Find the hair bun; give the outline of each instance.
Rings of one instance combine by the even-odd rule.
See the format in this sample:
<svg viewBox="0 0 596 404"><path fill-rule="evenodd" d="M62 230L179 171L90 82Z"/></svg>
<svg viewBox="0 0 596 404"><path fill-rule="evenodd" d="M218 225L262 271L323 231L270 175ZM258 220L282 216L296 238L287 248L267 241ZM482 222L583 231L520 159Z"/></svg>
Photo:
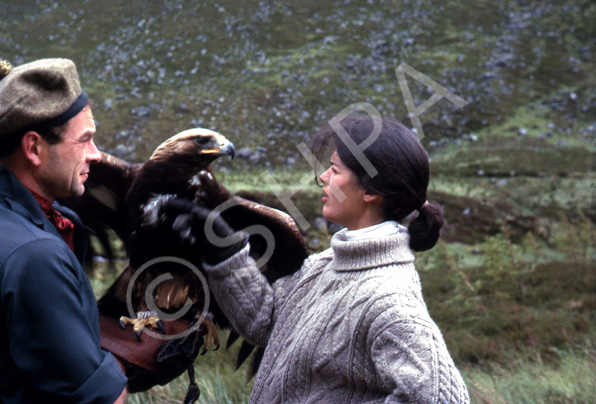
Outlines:
<svg viewBox="0 0 596 404"><path fill-rule="evenodd" d="M4 60L0 60L0 80L5 77L9 74L13 67L9 62Z"/></svg>
<svg viewBox="0 0 596 404"><path fill-rule="evenodd" d="M410 223L408 227L410 235L410 248L414 251L425 251L431 249L436 243L440 235L440 230L444 222L443 213L444 215L443 207L439 204L435 202L427 202L419 209L419 215Z"/></svg>

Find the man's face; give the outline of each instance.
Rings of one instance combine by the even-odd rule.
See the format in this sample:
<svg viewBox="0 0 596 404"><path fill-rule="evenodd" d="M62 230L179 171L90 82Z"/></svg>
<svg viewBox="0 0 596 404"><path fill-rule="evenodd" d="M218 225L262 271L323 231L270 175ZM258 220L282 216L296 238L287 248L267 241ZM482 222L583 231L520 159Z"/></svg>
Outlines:
<svg viewBox="0 0 596 404"><path fill-rule="evenodd" d="M90 164L101 160L101 156L93 141L96 128L91 109L87 106L67 123L66 130L62 135L62 139L59 143L52 145L47 145L40 171L38 182L45 196L51 199L74 197L82 195L84 191L84 183L88 176Z"/></svg>

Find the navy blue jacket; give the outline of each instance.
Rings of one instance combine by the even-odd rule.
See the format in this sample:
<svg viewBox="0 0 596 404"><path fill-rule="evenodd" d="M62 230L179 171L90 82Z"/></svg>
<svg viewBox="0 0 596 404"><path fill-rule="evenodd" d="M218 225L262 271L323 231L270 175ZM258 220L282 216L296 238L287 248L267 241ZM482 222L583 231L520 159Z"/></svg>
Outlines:
<svg viewBox="0 0 596 404"><path fill-rule="evenodd" d="M79 258L72 252L46 217L31 194L10 172L0 166L0 404L17 404L57 402L64 403L114 403L126 385L126 378L112 355L100 348L99 316L93 291L81 264L83 244L75 243Z"/></svg>

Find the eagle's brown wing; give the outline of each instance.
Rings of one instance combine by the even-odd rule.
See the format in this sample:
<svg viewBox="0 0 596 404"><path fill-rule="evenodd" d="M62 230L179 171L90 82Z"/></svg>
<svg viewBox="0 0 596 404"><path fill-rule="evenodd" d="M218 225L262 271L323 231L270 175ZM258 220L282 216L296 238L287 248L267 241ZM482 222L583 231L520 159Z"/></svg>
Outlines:
<svg viewBox="0 0 596 404"><path fill-rule="evenodd" d="M198 175L201 187L195 198L195 203L213 210L218 210L229 225L236 231L247 231L250 235L251 256L258 262L260 270L265 274L270 284L284 276L292 274L298 270L308 255L308 247L294 219L288 214L279 210L245 198L231 194L225 187L217 182L211 173Z"/></svg>
<svg viewBox="0 0 596 404"><path fill-rule="evenodd" d="M254 234L250 236L251 254L258 263L261 258L263 263L260 268L270 283L284 276L291 275L301 267L303 262L308 255L308 249L305 241L294 219L287 213L237 196L233 198L235 202L229 209L222 211L222 217L236 230L242 230L256 225ZM272 238L267 237L270 231ZM269 252L271 256L267 259Z"/></svg>
<svg viewBox="0 0 596 404"><path fill-rule="evenodd" d="M130 164L107 153L101 152L102 158L101 162L94 164L90 167L89 177L85 183L85 192L82 196L61 201L61 203L73 209L79 216L84 224L100 241L109 259L113 259L113 252L108 235L108 229L112 229L122 240L126 240L126 232L127 212L125 202L127 193L141 164Z"/></svg>
<svg viewBox="0 0 596 404"><path fill-rule="evenodd" d="M128 214L125 202L127 195L136 175L142 164L132 164L101 151L101 162L93 164L90 168L89 176L85 184L85 191L82 196L59 201L64 205L68 206L76 212L85 226L98 240L101 244L108 260L112 263L115 258L113 243L113 237L109 237L109 230L114 231L124 244L127 240L127 220ZM128 265L105 295L109 296L104 305L99 305L101 313L117 318L124 313L126 308L125 303L126 289L122 290L127 284L132 274Z"/></svg>

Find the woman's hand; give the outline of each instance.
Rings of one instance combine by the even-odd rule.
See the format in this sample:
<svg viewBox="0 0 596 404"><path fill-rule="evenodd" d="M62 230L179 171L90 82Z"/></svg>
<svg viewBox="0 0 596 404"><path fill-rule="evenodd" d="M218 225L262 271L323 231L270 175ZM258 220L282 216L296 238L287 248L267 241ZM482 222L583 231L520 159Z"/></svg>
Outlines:
<svg viewBox="0 0 596 404"><path fill-rule="evenodd" d="M177 198L170 198L160 203L158 207L158 221L167 223L172 222L171 226L182 242L188 242L192 245L200 246L204 251L204 259L209 264L214 265L227 259L243 248L248 240L248 234L241 232L236 232L216 210L210 210L183 199Z"/></svg>

